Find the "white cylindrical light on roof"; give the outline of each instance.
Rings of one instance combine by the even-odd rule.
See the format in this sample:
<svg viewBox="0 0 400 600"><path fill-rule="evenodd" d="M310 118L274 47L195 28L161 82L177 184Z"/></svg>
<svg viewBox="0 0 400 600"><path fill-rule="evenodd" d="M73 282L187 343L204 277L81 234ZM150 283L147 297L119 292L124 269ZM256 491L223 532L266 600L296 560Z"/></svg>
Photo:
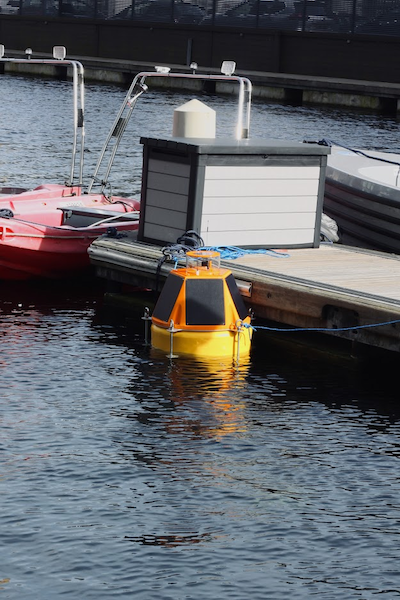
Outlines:
<svg viewBox="0 0 400 600"><path fill-rule="evenodd" d="M184 138L215 138L216 132L216 112L198 100L193 99L175 110L173 121L173 136Z"/></svg>

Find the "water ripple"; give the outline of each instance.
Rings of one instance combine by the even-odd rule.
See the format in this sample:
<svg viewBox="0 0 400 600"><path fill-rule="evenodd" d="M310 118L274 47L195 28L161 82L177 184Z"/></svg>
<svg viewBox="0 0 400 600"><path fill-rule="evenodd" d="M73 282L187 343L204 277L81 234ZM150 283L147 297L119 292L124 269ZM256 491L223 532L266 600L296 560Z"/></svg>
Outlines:
<svg viewBox="0 0 400 600"><path fill-rule="evenodd" d="M0 565L0 596L6 600L103 599L117 598L142 600L225 599L317 600L392 599L400 597L399 568L400 478L398 474L400 431L396 370L381 364L363 366L269 338L255 343L251 359L238 369L222 361L172 361L144 346L140 335L100 318L101 289L68 283L58 285L3 286L0 299L1 379L0 495L2 559ZM1 135L1 170L11 186L65 177L64 158L68 160L68 125L57 104L64 99L64 84L2 75L2 93L11 93L16 107L29 96L31 108L20 119L10 113ZM332 137L350 143L398 150L398 121L377 115L255 102L252 130L283 138ZM89 86L88 91L88 168L92 165L123 90L117 86ZM153 123L155 96L147 95L142 120L132 123L132 137L169 131L169 116L189 96L164 93ZM122 162L117 164L116 179L122 193L139 189L141 149L129 141L125 155L130 167L124 176ZM37 118L47 98L56 101L48 114L56 133L44 143L45 172L38 170L39 149ZM230 99L219 99L220 127L224 127Z"/></svg>

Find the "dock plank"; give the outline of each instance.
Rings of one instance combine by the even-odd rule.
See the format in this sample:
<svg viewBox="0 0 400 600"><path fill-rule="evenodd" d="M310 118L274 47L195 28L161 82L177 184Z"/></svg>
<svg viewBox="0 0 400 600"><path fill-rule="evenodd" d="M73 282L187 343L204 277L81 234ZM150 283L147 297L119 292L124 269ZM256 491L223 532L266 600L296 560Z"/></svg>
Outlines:
<svg viewBox="0 0 400 600"><path fill-rule="evenodd" d="M365 294L380 296L400 302L400 257L393 255L386 255L382 253L374 253L338 245L322 245L318 248L296 249L288 250L288 257L282 258L261 254L249 254L234 260L232 264L242 265L263 271L300 279L314 283L337 286Z"/></svg>

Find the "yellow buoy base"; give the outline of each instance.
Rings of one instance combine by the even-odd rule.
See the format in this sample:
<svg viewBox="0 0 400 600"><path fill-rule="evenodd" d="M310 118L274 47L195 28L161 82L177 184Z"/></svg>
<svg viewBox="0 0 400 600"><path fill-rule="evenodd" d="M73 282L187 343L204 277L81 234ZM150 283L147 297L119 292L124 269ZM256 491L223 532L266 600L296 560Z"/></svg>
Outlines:
<svg viewBox="0 0 400 600"><path fill-rule="evenodd" d="M250 351L251 345L252 330L249 328L244 328L239 331L222 330L216 331L178 331L172 334L169 330L152 324L151 329L151 345L155 348L170 354L172 348L172 354L182 354L201 357L233 357L248 355ZM172 336L172 347L171 344L171 334Z"/></svg>

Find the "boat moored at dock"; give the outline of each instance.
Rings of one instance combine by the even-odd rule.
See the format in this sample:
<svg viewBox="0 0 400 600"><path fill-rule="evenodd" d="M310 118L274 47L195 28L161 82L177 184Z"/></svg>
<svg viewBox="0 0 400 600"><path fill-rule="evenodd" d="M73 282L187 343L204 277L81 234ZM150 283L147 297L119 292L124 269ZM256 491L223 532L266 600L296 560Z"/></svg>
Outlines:
<svg viewBox="0 0 400 600"><path fill-rule="evenodd" d="M337 222L339 230L339 239L343 244L379 250L400 255L400 154L395 153L353 149L332 144L332 151L328 158L326 173L324 199L324 212Z"/></svg>
<svg viewBox="0 0 400 600"><path fill-rule="evenodd" d="M52 184L47 184L18 195L4 196L0 198L0 280L25 280L35 278L58 278L79 275L91 266L87 251L90 244L99 236L108 233L114 235L121 231L137 229L139 203L116 197L110 202L101 194L83 195L81 188Z"/></svg>
<svg viewBox="0 0 400 600"><path fill-rule="evenodd" d="M31 190L23 188L0 188L0 279L60 278L80 274L90 266L87 250L92 241L112 228L112 232L138 229L139 202L132 199L106 195L104 188L98 193L86 193L83 187L83 164L85 132L84 127L84 68L78 61L65 59L66 49L60 45L53 48L53 59L35 59L29 54L28 58L4 58L4 47L0 45L0 62L62 66L71 70L73 94L72 111L73 130L71 146L71 162L69 174L65 184L42 184Z"/></svg>

